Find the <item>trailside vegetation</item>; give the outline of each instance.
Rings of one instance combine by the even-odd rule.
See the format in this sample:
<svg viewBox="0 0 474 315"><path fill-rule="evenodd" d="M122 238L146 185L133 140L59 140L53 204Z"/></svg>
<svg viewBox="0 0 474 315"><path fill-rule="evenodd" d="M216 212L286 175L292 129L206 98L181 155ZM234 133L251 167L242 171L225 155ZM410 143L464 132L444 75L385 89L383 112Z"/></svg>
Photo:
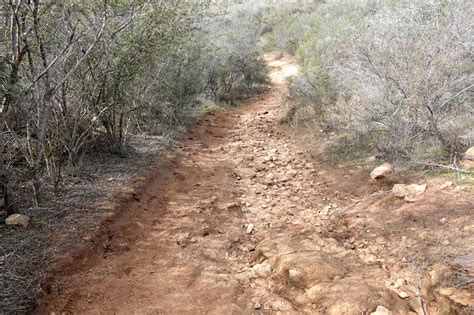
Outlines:
<svg viewBox="0 0 474 315"><path fill-rule="evenodd" d="M467 148L473 145L474 108L473 103L474 92L473 33L474 7L466 1L330 1L275 11L273 31L267 38L267 48L296 55L301 67L301 76L290 83L290 97L294 106L285 121L312 121L312 133L324 135L336 135L342 147L349 151L357 149L361 156L375 154L386 159L420 164L431 161L439 161L452 164L454 169Z"/></svg>

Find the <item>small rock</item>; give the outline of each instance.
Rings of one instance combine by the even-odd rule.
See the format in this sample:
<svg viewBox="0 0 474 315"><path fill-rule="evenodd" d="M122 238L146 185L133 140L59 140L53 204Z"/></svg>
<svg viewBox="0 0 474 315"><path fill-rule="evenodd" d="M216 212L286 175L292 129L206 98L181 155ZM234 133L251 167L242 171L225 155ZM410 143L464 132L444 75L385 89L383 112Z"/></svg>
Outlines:
<svg viewBox="0 0 474 315"><path fill-rule="evenodd" d="M270 265L266 264L262 263L264 264L257 264L253 266L251 270L253 275L256 277L267 278L271 276L272 269Z"/></svg>
<svg viewBox="0 0 474 315"><path fill-rule="evenodd" d="M466 225L468 226L464 226L463 229L464 232L473 233L474 233L474 225Z"/></svg>
<svg viewBox="0 0 474 315"><path fill-rule="evenodd" d="M272 162L276 160L276 157L272 156L273 155L269 155L264 158L264 162Z"/></svg>
<svg viewBox="0 0 474 315"><path fill-rule="evenodd" d="M424 315L426 314L424 310L422 299L419 297L414 297L409 300L409 303L412 309L419 315Z"/></svg>
<svg viewBox="0 0 474 315"><path fill-rule="evenodd" d="M295 177L298 173L299 172L293 169L290 169L286 174L290 177Z"/></svg>
<svg viewBox="0 0 474 315"><path fill-rule="evenodd" d="M247 225L246 232L247 234L251 234L255 226L253 225L255 224L251 224L251 223Z"/></svg>
<svg viewBox="0 0 474 315"><path fill-rule="evenodd" d="M375 255L371 254L368 254L364 255L359 255L360 259L367 264L371 264L376 262L377 261L377 257Z"/></svg>
<svg viewBox="0 0 474 315"><path fill-rule="evenodd" d="M452 181L448 181L446 182L440 186L441 191L442 190L453 187L454 185Z"/></svg>
<svg viewBox="0 0 474 315"><path fill-rule="evenodd" d="M231 203L226 206L226 209L230 211L240 211L241 209L241 205L239 203L235 202L233 203Z"/></svg>
<svg viewBox="0 0 474 315"><path fill-rule="evenodd" d="M289 302L282 298L276 298L266 303L266 308L267 308L275 312L277 312L281 314L280 312L286 313L286 314L293 310L292 306Z"/></svg>
<svg viewBox="0 0 474 315"><path fill-rule="evenodd" d="M258 302L255 302L253 307L255 308L253 309L260 309L261 308L261 304L257 301Z"/></svg>
<svg viewBox="0 0 474 315"><path fill-rule="evenodd" d="M370 164L375 163L377 159L376 158L375 156L372 156L368 157L365 161L365 163Z"/></svg>
<svg viewBox="0 0 474 315"><path fill-rule="evenodd" d="M396 284L398 287L399 288L407 283L407 281L403 278L398 278L395 283L396 283Z"/></svg>
<svg viewBox="0 0 474 315"><path fill-rule="evenodd" d="M455 291L449 298L455 302L464 306L468 306L473 304L474 294L468 291L464 290L455 290Z"/></svg>
<svg viewBox="0 0 474 315"><path fill-rule="evenodd" d="M455 289L450 287L446 288L441 288L439 289L439 293L446 296L450 296L454 294L455 293Z"/></svg>
<svg viewBox="0 0 474 315"><path fill-rule="evenodd" d="M427 186L426 184L422 185L413 184L409 185L401 184L397 184L393 186L392 192L396 197L403 198L407 201L409 202L413 202L418 201L421 196L423 195L426 190Z"/></svg>
<svg viewBox="0 0 474 315"><path fill-rule="evenodd" d="M349 243L347 243L347 242L343 244L344 248L353 250L354 249L357 247L353 244Z"/></svg>
<svg viewBox="0 0 474 315"><path fill-rule="evenodd" d="M183 248L187 246L189 240L188 240L190 236L190 233L186 233L178 235L177 240L177 244L181 246Z"/></svg>
<svg viewBox="0 0 474 315"><path fill-rule="evenodd" d="M29 225L29 217L25 215L19 214L13 214L9 216L8 216L5 221L6 225L13 226L21 226L25 228Z"/></svg>
<svg viewBox="0 0 474 315"><path fill-rule="evenodd" d="M239 246L239 249L244 252L251 252L255 250L256 246L253 244L245 244L247 245L243 245Z"/></svg>
<svg viewBox="0 0 474 315"><path fill-rule="evenodd" d="M457 186L456 188L455 186L454 192L460 193L459 192L465 191L465 187L463 186Z"/></svg>
<svg viewBox="0 0 474 315"><path fill-rule="evenodd" d="M404 292L406 291L403 291L399 292L399 294L400 298L404 299L409 297L408 293Z"/></svg>
<svg viewBox="0 0 474 315"><path fill-rule="evenodd" d="M231 229L231 230L227 232L227 238L230 242L235 243L239 242L240 238L240 233L239 231L235 229Z"/></svg>
<svg viewBox="0 0 474 315"><path fill-rule="evenodd" d="M282 183L288 182L289 180L290 179L286 176L281 176L283 177L279 178L279 182Z"/></svg>
<svg viewBox="0 0 474 315"><path fill-rule="evenodd" d="M257 165L256 164L256 168L255 166L257 172L260 172L265 171L266 167L265 165L261 164Z"/></svg>
<svg viewBox="0 0 474 315"><path fill-rule="evenodd" d="M377 167L372 171L370 175L372 179L381 179L385 178L390 175L394 173L395 171L394 167L390 164L389 163L385 163Z"/></svg>
<svg viewBox="0 0 474 315"><path fill-rule="evenodd" d="M370 313L370 315L390 315L393 313L383 306L379 305L376 309L375 312Z"/></svg>
<svg viewBox="0 0 474 315"><path fill-rule="evenodd" d="M240 273L235 276L239 283L245 286L249 285L250 281L252 278L252 272L250 271L247 271Z"/></svg>
<svg viewBox="0 0 474 315"><path fill-rule="evenodd" d="M288 271L288 275L289 279L295 281L295 282L298 281L299 277L300 277L300 273L298 269L289 269Z"/></svg>

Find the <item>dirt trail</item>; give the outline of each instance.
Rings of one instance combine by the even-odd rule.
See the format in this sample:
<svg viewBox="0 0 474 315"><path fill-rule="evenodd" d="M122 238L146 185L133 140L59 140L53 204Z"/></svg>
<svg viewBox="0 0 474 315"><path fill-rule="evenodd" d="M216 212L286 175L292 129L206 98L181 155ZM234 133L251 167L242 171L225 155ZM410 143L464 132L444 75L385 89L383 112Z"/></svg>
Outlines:
<svg viewBox="0 0 474 315"><path fill-rule="evenodd" d="M103 240L98 240L95 249L77 257L74 263L66 265L56 283L51 286L51 295L41 301L36 313L111 314L229 314L303 313L356 314L373 312L379 304L397 314L417 313L416 303L421 303L415 279L410 285L409 262L400 267L402 257L408 257L404 251L408 248L414 253L429 249L409 240L418 238L406 222L400 219L410 206L401 203L388 205L383 196L391 183L370 184L365 173L340 166L328 168L328 164L305 153L278 124L286 77L297 74L297 67L288 59L273 60L269 61L274 84L271 91L248 105L226 113L211 114L202 121L181 145L176 158L150 182L144 191L137 195L123 215L110 224ZM451 192L445 192L443 209L436 208L435 225L448 211L468 222L473 198L461 201ZM387 219L387 212L393 209L403 214L392 220ZM404 275L403 283L390 287L397 279L397 275ZM474 240L464 234L462 246ZM408 294L408 298L399 297L401 290ZM374 213L369 209L383 209Z"/></svg>

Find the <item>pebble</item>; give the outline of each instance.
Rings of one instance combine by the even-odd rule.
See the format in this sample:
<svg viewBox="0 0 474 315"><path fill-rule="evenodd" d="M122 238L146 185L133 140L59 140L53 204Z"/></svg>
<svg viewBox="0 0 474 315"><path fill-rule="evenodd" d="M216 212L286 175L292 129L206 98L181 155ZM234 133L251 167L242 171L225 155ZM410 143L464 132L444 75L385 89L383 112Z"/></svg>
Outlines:
<svg viewBox="0 0 474 315"><path fill-rule="evenodd" d="M250 223L247 225L246 232L247 234L251 234L253 231L255 226L253 226L255 225Z"/></svg>
<svg viewBox="0 0 474 315"><path fill-rule="evenodd" d="M344 248L353 250L354 249L357 247L353 244L345 242L343 246L344 246Z"/></svg>
<svg viewBox="0 0 474 315"><path fill-rule="evenodd" d="M270 265L262 263L263 264L257 264L253 266L251 270L252 274L256 277L267 278L270 276L271 276L272 269Z"/></svg>

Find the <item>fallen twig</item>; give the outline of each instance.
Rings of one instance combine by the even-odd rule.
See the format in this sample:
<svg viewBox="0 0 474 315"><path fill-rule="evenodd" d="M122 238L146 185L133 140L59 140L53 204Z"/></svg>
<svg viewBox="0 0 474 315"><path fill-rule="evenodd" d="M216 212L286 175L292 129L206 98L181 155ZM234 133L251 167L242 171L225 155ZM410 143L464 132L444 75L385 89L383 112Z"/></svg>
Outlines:
<svg viewBox="0 0 474 315"><path fill-rule="evenodd" d="M474 174L474 171L470 171L461 169L457 167L453 167L451 166L433 163L429 163L417 161L414 161L415 164L417 164L425 166L442 168L447 169L458 172L463 173L470 174Z"/></svg>

